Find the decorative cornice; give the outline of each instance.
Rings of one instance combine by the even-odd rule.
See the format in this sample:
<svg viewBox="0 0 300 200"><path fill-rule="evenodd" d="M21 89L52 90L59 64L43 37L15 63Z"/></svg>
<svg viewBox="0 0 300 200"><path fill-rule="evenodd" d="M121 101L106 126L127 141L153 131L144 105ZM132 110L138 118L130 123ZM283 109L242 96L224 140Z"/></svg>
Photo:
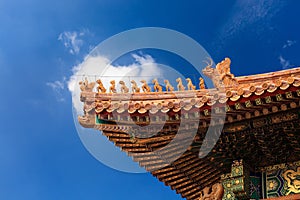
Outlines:
<svg viewBox="0 0 300 200"><path fill-rule="evenodd" d="M90 91L82 91L81 95L81 99L85 104L85 112L88 112L93 109L98 114L104 111L109 113L116 112L120 114L128 112L129 114L136 113L143 114L148 112L154 114L160 112L164 113L169 112L189 111L195 108L198 109L205 109L214 106L226 104L236 109L245 109L270 103L273 101L282 102L286 100L292 100L300 96L300 68L296 69L290 70L292 72L287 74L287 71L249 76L237 79L240 83L238 88L226 88L225 91L221 92L215 89L206 89L202 90L170 92L128 93L127 94L115 93L98 93ZM284 106L279 108L275 106L272 111L283 109L284 111ZM294 101L289 107L293 107L296 106ZM275 96L274 100L269 96ZM230 107L226 107L226 109L231 109ZM252 83L247 83L251 80Z"/></svg>

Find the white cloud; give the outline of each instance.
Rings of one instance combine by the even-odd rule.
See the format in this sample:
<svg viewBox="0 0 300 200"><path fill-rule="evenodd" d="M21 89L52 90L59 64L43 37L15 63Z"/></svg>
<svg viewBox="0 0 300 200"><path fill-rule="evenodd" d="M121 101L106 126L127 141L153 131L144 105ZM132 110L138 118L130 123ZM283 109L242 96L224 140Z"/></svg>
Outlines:
<svg viewBox="0 0 300 200"><path fill-rule="evenodd" d="M285 44L283 45L283 49L290 47L297 43L297 41L293 40L287 40Z"/></svg>
<svg viewBox="0 0 300 200"><path fill-rule="evenodd" d="M290 61L287 60L280 55L279 58L280 63L283 69L285 69L289 68L290 64Z"/></svg>
<svg viewBox="0 0 300 200"><path fill-rule="evenodd" d="M47 82L46 85L50 87L54 90L57 90L64 89L64 83L60 81L56 81L54 82Z"/></svg>
<svg viewBox="0 0 300 200"><path fill-rule="evenodd" d="M79 114L82 114L82 110L83 106L80 100L80 91L78 83L83 79L87 77L90 82L95 82L99 78L101 79L105 87L109 89L109 80L115 80L117 84L121 79L125 81L127 86L130 86L130 80L135 79L140 86L140 80L144 79L149 82L155 77L161 77L163 73L161 69L155 61L150 55L141 55L133 54L132 56L135 60L135 62L129 65L117 66L110 64L110 60L102 56L98 56L94 57L90 56L86 57L83 62L73 68L73 74L70 78L68 82L68 88L72 94L74 107Z"/></svg>
<svg viewBox="0 0 300 200"><path fill-rule="evenodd" d="M56 97L56 100L60 102L66 101L65 100L63 93L63 92L65 88L66 82L66 77L63 77L62 81L47 82L46 85L50 87L53 91Z"/></svg>
<svg viewBox="0 0 300 200"><path fill-rule="evenodd" d="M90 34L89 30L88 29L84 29L84 30L78 32L74 31L66 31L62 33L58 36L58 40L62 42L66 49L67 48L69 51L69 53L74 55L79 53L81 48L84 43L83 39L82 39L84 35Z"/></svg>

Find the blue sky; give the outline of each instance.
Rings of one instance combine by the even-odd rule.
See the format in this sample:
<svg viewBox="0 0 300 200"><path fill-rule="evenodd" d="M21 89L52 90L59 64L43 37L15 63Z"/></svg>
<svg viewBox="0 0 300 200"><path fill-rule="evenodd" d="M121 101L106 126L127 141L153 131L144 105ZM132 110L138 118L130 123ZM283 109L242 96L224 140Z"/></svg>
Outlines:
<svg viewBox="0 0 300 200"><path fill-rule="evenodd" d="M2 92L0 102L0 199L111 199L180 199L180 197L149 174L128 174L117 171L103 165L90 155L80 141L73 122L71 94L68 90L67 82L72 73L72 68L81 63L90 50L102 41L115 34L133 28L153 26L173 29L191 37L204 46L216 62L228 56L232 59L232 72L237 75L245 75L280 70L300 65L300 23L298 14L300 2L296 0L283 1L279 0L261 1L244 0L238 1L228 0L208 1L142 1L136 0L120 1L98 1L68 0L60 1L16 0L6 1L1 0L0 6L0 88ZM163 53L152 53L155 61L179 68L177 60Z"/></svg>

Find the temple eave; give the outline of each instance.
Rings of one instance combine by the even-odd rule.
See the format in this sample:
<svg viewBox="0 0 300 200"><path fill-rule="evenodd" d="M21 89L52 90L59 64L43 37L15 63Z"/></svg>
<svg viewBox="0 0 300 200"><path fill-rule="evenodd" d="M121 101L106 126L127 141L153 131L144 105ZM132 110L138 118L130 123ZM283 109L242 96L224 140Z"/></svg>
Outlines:
<svg viewBox="0 0 300 200"><path fill-rule="evenodd" d="M197 199L207 191L207 187L214 185L221 181L225 190L224 198L231 199L235 196L239 198L248 198L249 191L245 184L249 183L250 171L255 174L256 178L258 173L263 173L267 180L273 180L271 171L279 169L282 177L285 172L297 173L297 164L300 159L300 68L263 74L239 77L235 77L230 73L225 74L234 83L239 83L234 86L220 88L165 92L161 91L152 92L148 91L136 93L108 93L94 92L90 89L81 93L81 99L84 103L84 116L79 116L78 121L84 128L93 128L99 130L113 143L161 181L189 200ZM222 129L221 134L215 142L216 144L205 158L199 158L200 148L208 146L204 142L205 134L210 126L214 130ZM287 199L299 199L299 193L288 197L273 198L274 200ZM263 195L271 198L273 194L271 189L265 189L270 192ZM285 189L281 194L290 194L291 190ZM242 175L234 171L242 169ZM276 167L279 163L286 163L280 167ZM270 171L270 165L275 167ZM176 136L177 141L173 142ZM186 149L181 152L182 148Z"/></svg>

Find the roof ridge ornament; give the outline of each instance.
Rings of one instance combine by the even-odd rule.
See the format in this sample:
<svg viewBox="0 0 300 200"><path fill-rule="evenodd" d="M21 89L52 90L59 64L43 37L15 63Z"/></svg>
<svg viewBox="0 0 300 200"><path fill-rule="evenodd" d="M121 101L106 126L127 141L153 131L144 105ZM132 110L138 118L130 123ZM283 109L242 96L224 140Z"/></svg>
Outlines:
<svg viewBox="0 0 300 200"><path fill-rule="evenodd" d="M100 79L96 80L96 81L98 85L97 88L97 92L100 93L106 93L106 89L103 84L101 80Z"/></svg>
<svg viewBox="0 0 300 200"><path fill-rule="evenodd" d="M221 200L223 196L224 192L224 189L221 183L216 183L210 187L206 187L202 190L200 194L200 198L197 200Z"/></svg>
<svg viewBox="0 0 300 200"><path fill-rule="evenodd" d="M238 82L234 75L230 71L230 66L231 62L230 58L226 57L225 59L216 65L216 68L213 68L213 62L211 58L208 58L209 62L205 61L204 61L207 65L202 71L204 75L205 75L211 79L215 87L219 89L220 88L225 86L226 87L236 87L238 86Z"/></svg>
<svg viewBox="0 0 300 200"><path fill-rule="evenodd" d="M86 76L84 80L79 82L80 87L81 91L92 92L93 89L95 85L95 82L93 82L89 83L88 78L87 80Z"/></svg>

